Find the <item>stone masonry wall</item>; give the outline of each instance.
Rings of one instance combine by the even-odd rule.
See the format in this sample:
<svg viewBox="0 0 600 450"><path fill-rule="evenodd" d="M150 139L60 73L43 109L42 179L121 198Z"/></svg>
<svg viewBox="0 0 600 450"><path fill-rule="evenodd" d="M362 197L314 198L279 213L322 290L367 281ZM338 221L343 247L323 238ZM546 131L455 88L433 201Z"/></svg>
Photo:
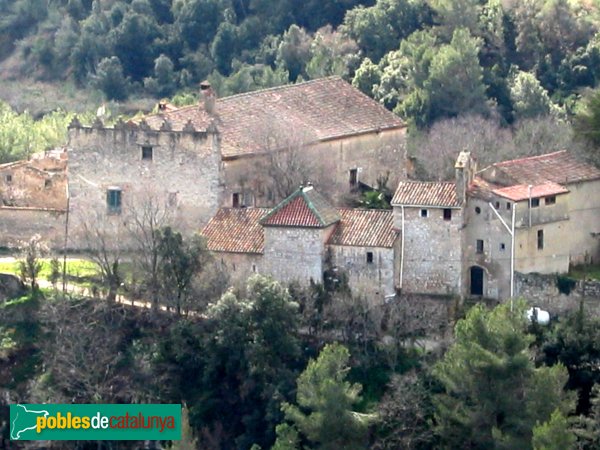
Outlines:
<svg viewBox="0 0 600 450"><path fill-rule="evenodd" d="M350 287L354 294L364 295L373 303L381 303L384 299L384 297L395 293L394 286L394 250L386 248L339 246L329 245L329 250L331 265L338 268L347 274ZM367 262L367 252L373 253L373 260L371 263Z"/></svg>
<svg viewBox="0 0 600 450"><path fill-rule="evenodd" d="M263 262L263 269L266 274L271 274L277 281L286 282L295 280L307 285L310 279L320 283L323 277L324 243L333 226L326 229L265 226L264 230L265 240Z"/></svg>
<svg viewBox="0 0 600 450"><path fill-rule="evenodd" d="M600 318L600 281L586 281L580 280L576 281L572 288L563 288L563 291L568 291L568 294L560 291L559 287L557 275L543 275L535 273L524 274L517 272L515 278L515 283L516 296L526 299L532 306L536 306L548 311L552 315L561 315L578 309L582 300L587 314L591 314Z"/></svg>
<svg viewBox="0 0 600 450"><path fill-rule="evenodd" d="M82 222L91 218L107 214L107 190L114 187L121 189L122 207L123 212L139 203L144 196L149 195L164 199L164 204L172 209L173 221L178 230L190 233L201 229L215 213L220 203L222 187L220 172L220 154L217 134L194 132L151 131L137 128L131 129L126 126L118 129L102 128L70 128L69 133L69 182L72 228L76 230L81 227ZM142 159L142 147L152 147L152 159Z"/></svg>
<svg viewBox="0 0 600 450"><path fill-rule="evenodd" d="M66 212L57 210L48 210L31 208L3 207L0 210L0 246L14 248L18 247L19 241L29 240L34 234L40 234L50 247L55 249L62 248L64 237Z"/></svg>
<svg viewBox="0 0 600 450"><path fill-rule="evenodd" d="M401 289L405 293L459 294L461 285L461 237L462 217L460 209L452 209L451 220L447 221L443 219L443 208L434 208L405 207L403 271ZM394 226L398 231L402 229L401 207L394 207ZM421 217L421 209L427 209L427 217Z"/></svg>

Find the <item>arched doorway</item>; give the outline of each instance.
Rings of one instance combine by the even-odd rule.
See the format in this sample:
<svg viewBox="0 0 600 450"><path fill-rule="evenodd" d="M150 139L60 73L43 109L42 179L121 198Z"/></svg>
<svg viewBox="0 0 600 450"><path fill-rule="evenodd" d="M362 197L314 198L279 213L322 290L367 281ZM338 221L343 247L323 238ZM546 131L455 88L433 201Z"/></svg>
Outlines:
<svg viewBox="0 0 600 450"><path fill-rule="evenodd" d="M470 295L483 296L484 280L484 271L482 267L476 266L472 266L470 269Z"/></svg>

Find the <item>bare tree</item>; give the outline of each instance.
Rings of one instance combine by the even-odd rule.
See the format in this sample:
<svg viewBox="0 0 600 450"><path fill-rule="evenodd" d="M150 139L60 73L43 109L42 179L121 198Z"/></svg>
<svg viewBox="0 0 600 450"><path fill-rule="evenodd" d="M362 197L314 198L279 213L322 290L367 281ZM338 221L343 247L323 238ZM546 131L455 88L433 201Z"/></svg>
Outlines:
<svg viewBox="0 0 600 450"><path fill-rule="evenodd" d="M110 303L115 301L118 289L122 281L120 264L128 247L128 234L121 216L108 216L101 214L97 214L95 218L90 218L86 221L82 221L82 228L81 233L87 249L90 258L97 266L100 272L103 284L107 289L106 300Z"/></svg>
<svg viewBox="0 0 600 450"><path fill-rule="evenodd" d="M129 314L144 312L136 311L129 311L123 306L88 300L67 300L59 302L45 302L40 313L46 332L53 338L43 340L41 347L46 376L40 379L37 386L33 387L34 395L40 402L77 403L99 402L112 403L139 401L148 398L150 382L142 380L148 375L138 362L138 355L126 351L130 344L129 323ZM52 380L51 384L44 384L48 379Z"/></svg>
<svg viewBox="0 0 600 450"><path fill-rule="evenodd" d="M36 234L27 241L20 243L21 258L19 261L19 269L21 278L23 282L29 284L30 287L33 294L37 293L38 287L37 280L43 264L41 258L48 253L48 247L42 240L40 235Z"/></svg>
<svg viewBox="0 0 600 450"><path fill-rule="evenodd" d="M537 155L554 151L573 148L575 145L571 128L569 124L552 116L544 116L522 120L511 127L501 127L496 119L473 115L468 115L436 122L427 133L412 135L409 141L409 151L417 162L417 178L442 181L453 178L455 161L460 151L466 150L476 157L480 168L504 160Z"/></svg>
<svg viewBox="0 0 600 450"><path fill-rule="evenodd" d="M310 151L310 145L317 141L316 135L300 127L286 128L280 122L273 122L255 131L260 155L255 158L253 176L269 186L273 194L273 202L278 202L292 194L300 185L304 185L310 182L321 189L326 190L324 185L331 180L326 175L327 171L324 161L316 159Z"/></svg>
<svg viewBox="0 0 600 450"><path fill-rule="evenodd" d="M132 254L134 265L141 277L144 290L148 295L154 311L158 309L160 294L160 270L161 258L160 254L161 230L171 224L172 218L171 210L167 203L167 199L150 187L135 195L126 212L128 230L132 245Z"/></svg>

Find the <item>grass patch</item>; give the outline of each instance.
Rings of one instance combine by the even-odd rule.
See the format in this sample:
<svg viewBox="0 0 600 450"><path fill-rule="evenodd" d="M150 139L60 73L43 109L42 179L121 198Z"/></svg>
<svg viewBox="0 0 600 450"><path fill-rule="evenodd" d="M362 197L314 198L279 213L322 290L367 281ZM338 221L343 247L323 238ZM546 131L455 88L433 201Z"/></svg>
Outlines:
<svg viewBox="0 0 600 450"><path fill-rule="evenodd" d="M600 264L592 264L590 265L580 265L571 267L569 274L570 277L578 280L589 279L600 280Z"/></svg>
<svg viewBox="0 0 600 450"><path fill-rule="evenodd" d="M82 278L91 278L98 275L97 267L92 261L81 259L67 259L67 274L69 277ZM19 261L11 261L9 262L0 262L0 272L10 273L20 276ZM48 280L51 273L51 259L42 259L42 268L39 275L40 279ZM62 259L60 259L61 274L62 273L63 263Z"/></svg>

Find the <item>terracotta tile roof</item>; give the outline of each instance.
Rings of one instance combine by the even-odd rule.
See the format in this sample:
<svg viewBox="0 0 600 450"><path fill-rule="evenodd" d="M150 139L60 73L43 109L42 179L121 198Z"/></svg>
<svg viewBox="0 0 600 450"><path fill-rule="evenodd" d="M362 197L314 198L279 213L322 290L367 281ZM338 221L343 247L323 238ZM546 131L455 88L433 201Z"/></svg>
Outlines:
<svg viewBox="0 0 600 450"><path fill-rule="evenodd" d="M263 229L259 222L260 218L269 210L266 208L220 208L203 230L202 235L207 239L207 246L210 251L219 252L246 253L255 253L259 254L263 253L264 241L264 236Z"/></svg>
<svg viewBox="0 0 600 450"><path fill-rule="evenodd" d="M494 194L504 197L513 201L518 201L527 200L531 195L531 198L536 198L567 193L569 190L558 184L551 182L547 182L539 185L535 185L531 187L531 193L529 190L529 185L522 184L492 190Z"/></svg>
<svg viewBox="0 0 600 450"><path fill-rule="evenodd" d="M261 224L268 226L318 227L319 228L328 226L340 220L339 212L324 198L310 186L306 187L300 188L290 196L284 200L261 219Z"/></svg>
<svg viewBox="0 0 600 450"><path fill-rule="evenodd" d="M516 184L533 184L540 185L547 181L551 181L560 184L565 184L582 181L596 179L600 179L600 169L580 161L573 155L565 150L538 156L523 158L497 163L482 171L484 175L491 168L496 168L509 178Z"/></svg>
<svg viewBox="0 0 600 450"><path fill-rule="evenodd" d="M456 194L455 182L427 182L405 181L399 183L398 187L392 200L392 205L450 207L460 207Z"/></svg>
<svg viewBox="0 0 600 450"><path fill-rule="evenodd" d="M260 130L271 124L277 124L278 129L292 130L300 135L310 136L313 141L321 141L370 132L404 127L404 122L381 105L338 77L330 77L292 85L278 87L231 96L216 100L215 117L207 113L202 106L196 105L145 117L146 122L154 129L160 129L166 119L173 130L182 130L189 121L198 131L206 131L212 120L221 134L221 150L224 157L229 157L261 151Z"/></svg>
<svg viewBox="0 0 600 450"><path fill-rule="evenodd" d="M469 196L479 198L488 201L495 199L494 190L502 188L502 186L490 182L478 176L475 176L472 181L467 191L468 191Z"/></svg>
<svg viewBox="0 0 600 450"><path fill-rule="evenodd" d="M341 219L328 241L327 245L355 246L364 247L378 247L391 248L396 238L396 233L393 228L393 213L389 210L371 210L339 209Z"/></svg>

